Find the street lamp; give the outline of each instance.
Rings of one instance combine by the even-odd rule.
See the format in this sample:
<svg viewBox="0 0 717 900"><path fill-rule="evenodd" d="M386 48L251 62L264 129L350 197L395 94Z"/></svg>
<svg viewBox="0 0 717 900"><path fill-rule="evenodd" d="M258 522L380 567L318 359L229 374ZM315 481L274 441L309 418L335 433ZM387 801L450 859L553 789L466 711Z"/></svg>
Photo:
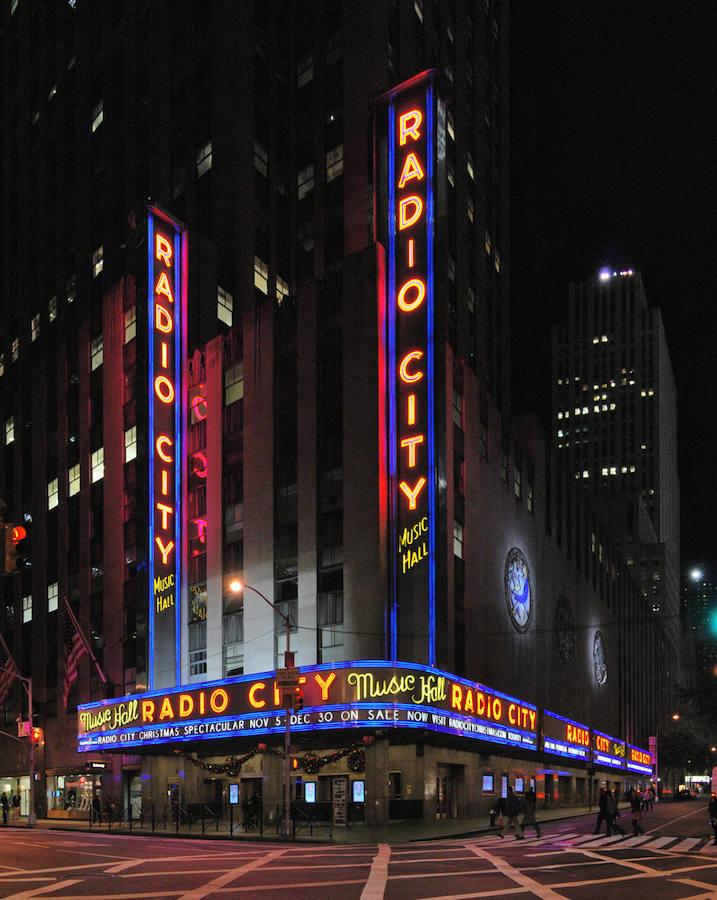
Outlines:
<svg viewBox="0 0 717 900"><path fill-rule="evenodd" d="M32 678L25 678L18 673L16 668L10 669L4 667L0 667L0 671L5 672L11 672L18 680L22 682L28 697L29 715L29 726L30 730L29 737L30 746L29 761L29 800L28 827L34 827L37 821L36 817L34 801L35 761L35 740L33 726L33 705ZM2 733L16 740L21 740L3 731Z"/></svg>
<svg viewBox="0 0 717 900"><path fill-rule="evenodd" d="M678 713L674 713L672 714L672 718L674 721L678 721L680 718L680 714Z"/></svg>
<svg viewBox="0 0 717 900"><path fill-rule="evenodd" d="M704 574L702 570L698 567L695 567L690 570L689 577L694 582L699 582L703 580Z"/></svg>
<svg viewBox="0 0 717 900"><path fill-rule="evenodd" d="M289 752L290 744L290 733L291 707L287 704L285 710L284 759L284 812L282 832L285 837L289 837L291 833L291 813L290 809L291 791L291 768ZM237 580L231 580L229 587L232 592L237 593L247 589L252 591L267 603L283 620L285 625L286 645L284 663L285 668L290 668L291 656L290 645L291 619L260 591L254 587ZM288 692L284 692L284 697L288 697Z"/></svg>

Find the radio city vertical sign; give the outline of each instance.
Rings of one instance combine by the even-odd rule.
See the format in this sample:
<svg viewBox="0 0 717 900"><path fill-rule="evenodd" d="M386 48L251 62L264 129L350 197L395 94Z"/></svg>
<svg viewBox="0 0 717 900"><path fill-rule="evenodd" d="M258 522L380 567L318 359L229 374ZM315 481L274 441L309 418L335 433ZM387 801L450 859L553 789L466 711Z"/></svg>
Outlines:
<svg viewBox="0 0 717 900"><path fill-rule="evenodd" d="M430 70L400 85L378 100L377 131L378 176L380 231L386 245L385 290L379 284L379 302L386 305L380 318L385 325L385 383L387 478L390 525L390 568L392 581L388 615L390 653L393 658L421 659L433 666L436 660L437 506L437 421L442 404L437 383L438 361L435 240L438 154L443 118L434 83L436 75Z"/></svg>
<svg viewBox="0 0 717 900"><path fill-rule="evenodd" d="M185 231L179 223L153 206L148 211L148 428L149 447L148 466L149 485L148 572L149 596L148 625L148 681L150 689L167 687L181 682L181 580L183 552L184 389L183 368L185 354L187 241Z"/></svg>

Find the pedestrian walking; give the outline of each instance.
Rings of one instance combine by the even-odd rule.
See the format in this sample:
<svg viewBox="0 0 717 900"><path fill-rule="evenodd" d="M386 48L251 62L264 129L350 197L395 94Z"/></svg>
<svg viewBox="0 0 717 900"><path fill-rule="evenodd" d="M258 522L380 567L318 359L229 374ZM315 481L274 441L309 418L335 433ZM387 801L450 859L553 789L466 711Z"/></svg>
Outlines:
<svg viewBox="0 0 717 900"><path fill-rule="evenodd" d="M8 822L9 802L7 794L4 791L0 797L0 804L2 811L3 826L7 826Z"/></svg>
<svg viewBox="0 0 717 900"><path fill-rule="evenodd" d="M522 800L516 795L511 787L508 787L505 803L505 811L504 824L502 830L499 835L502 839L511 827L515 827L516 831L516 840L523 839L522 821L524 810L524 805Z"/></svg>
<svg viewBox="0 0 717 900"><path fill-rule="evenodd" d="M633 835L636 836L644 834L644 829L640 826L641 816L641 805L642 803L639 791L633 789L631 796L631 815L633 827Z"/></svg>
<svg viewBox="0 0 717 900"><path fill-rule="evenodd" d="M708 807L709 821L714 833L713 845L717 845L717 794L712 793Z"/></svg>
<svg viewBox="0 0 717 900"><path fill-rule="evenodd" d="M15 820L19 819L21 801L19 793L16 792L12 797L12 811L11 818Z"/></svg>
<svg viewBox="0 0 717 900"><path fill-rule="evenodd" d="M614 790L607 792L607 808L606 812L607 822L607 831L609 836L612 833L619 833L624 836L627 833L617 821L620 815L618 805L617 795Z"/></svg>
<svg viewBox="0 0 717 900"><path fill-rule="evenodd" d="M652 812L656 794L654 787L651 786L648 790L648 795L649 810Z"/></svg>
<svg viewBox="0 0 717 900"><path fill-rule="evenodd" d="M608 803L607 792L605 788L601 788L598 801L598 813L594 830L594 834L599 834L603 821L607 822L607 809ZM607 825L607 833L610 834L609 823Z"/></svg>
<svg viewBox="0 0 717 900"><path fill-rule="evenodd" d="M641 794L641 811L647 811L649 804L649 792L646 787Z"/></svg>
<svg viewBox="0 0 717 900"><path fill-rule="evenodd" d="M489 827L496 827L496 821L500 814L500 808L498 802L493 802L489 811Z"/></svg>
<svg viewBox="0 0 717 900"><path fill-rule="evenodd" d="M537 837L540 837L540 827L536 820L536 812L537 798L535 790L531 787L529 791L525 795L524 801L525 805L525 814L522 825L524 830L528 826L532 827L535 831Z"/></svg>

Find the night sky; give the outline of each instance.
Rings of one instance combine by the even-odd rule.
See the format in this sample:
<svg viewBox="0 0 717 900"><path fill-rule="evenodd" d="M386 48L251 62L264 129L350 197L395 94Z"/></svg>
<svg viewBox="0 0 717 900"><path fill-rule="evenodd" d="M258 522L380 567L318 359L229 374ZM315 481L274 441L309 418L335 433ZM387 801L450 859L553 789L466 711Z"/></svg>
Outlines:
<svg viewBox="0 0 717 900"><path fill-rule="evenodd" d="M707 0L620 0L515 0L511 6L511 89L513 364L514 390L518 409L533 408L548 424L550 379L548 359L550 325L565 316L569 282L588 278L603 266L640 269L649 305L661 307L677 384L682 524L682 572L697 560L717 575L717 364L714 351L717 335L717 211L717 3Z"/></svg>

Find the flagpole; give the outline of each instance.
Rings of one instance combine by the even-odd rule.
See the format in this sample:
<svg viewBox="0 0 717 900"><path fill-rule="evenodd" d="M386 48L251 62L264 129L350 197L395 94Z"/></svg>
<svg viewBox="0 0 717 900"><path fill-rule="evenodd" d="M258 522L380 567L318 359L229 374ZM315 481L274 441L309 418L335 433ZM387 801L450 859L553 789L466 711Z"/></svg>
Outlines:
<svg viewBox="0 0 717 900"><path fill-rule="evenodd" d="M81 627L77 618L68 601L65 595L64 602L66 611L69 615L72 623L91 659L102 682L106 687L108 684L108 680L93 651Z"/></svg>

